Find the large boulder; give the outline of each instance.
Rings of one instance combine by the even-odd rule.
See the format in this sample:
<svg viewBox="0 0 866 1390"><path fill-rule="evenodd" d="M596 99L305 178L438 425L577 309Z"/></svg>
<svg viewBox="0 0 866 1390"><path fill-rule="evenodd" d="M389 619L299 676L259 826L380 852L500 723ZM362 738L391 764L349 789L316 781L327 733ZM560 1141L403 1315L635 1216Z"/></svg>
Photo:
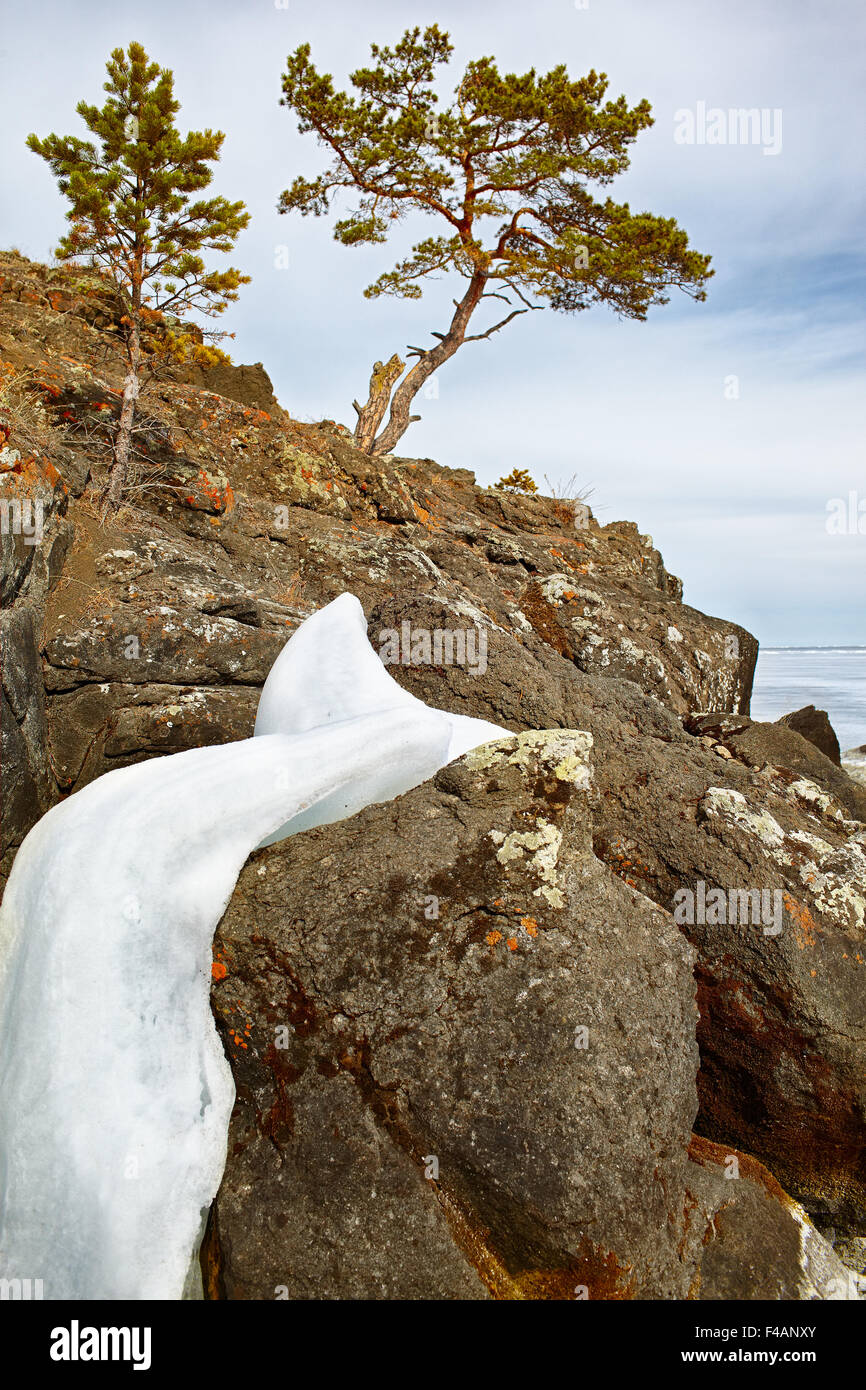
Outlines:
<svg viewBox="0 0 866 1390"><path fill-rule="evenodd" d="M485 664L394 664L394 678L428 702L516 728L539 726L585 727L596 740L593 850L604 863L666 910L679 913L681 927L696 951L701 1058L699 1126L707 1135L758 1156L809 1210L845 1229L866 1219L866 1013L863 972L866 967L866 808L861 788L796 732L734 716L710 716L689 733L671 711L630 682L586 676L540 641L517 638L488 623ZM393 599L376 606L369 625L374 646L380 631L446 627L448 611L424 599ZM725 895L725 917L705 907L712 893ZM773 751L781 749L779 768L766 760L768 729ZM743 729L742 744L727 728Z"/></svg>
<svg viewBox="0 0 866 1390"><path fill-rule="evenodd" d="M685 1296L697 1270L679 1252L697 1057L691 953L669 916L613 874L592 853L590 738L585 733L526 733L476 750L412 793L341 823L303 834L255 854L242 874L215 941L213 1005L239 1087L226 1171L216 1205L205 1278L232 1298L337 1297L675 1298Z"/></svg>
<svg viewBox="0 0 866 1390"><path fill-rule="evenodd" d="M691 1246L701 1244L700 1271L691 1295L703 1301L848 1301L866 1298L866 1281L843 1261L808 1218L806 1211L788 1196L766 1168L755 1159L695 1135L689 1150L692 1161L689 1169L684 1240Z"/></svg>
<svg viewBox="0 0 866 1390"><path fill-rule="evenodd" d="M826 711L818 709L811 704L784 716L777 722L799 733L816 747L835 764L839 765L841 761L840 746Z"/></svg>
<svg viewBox="0 0 866 1390"><path fill-rule="evenodd" d="M477 750L399 800L258 852L245 867L215 941L213 1005L238 1086L227 1164L202 1254L207 1296L235 1298L623 1299L636 1297L717 1300L833 1300L862 1298L866 1287L763 1165L738 1149L687 1133L694 1096L693 999L688 950L665 914L603 867L591 852L593 794L587 735L558 731L524 734Z"/></svg>

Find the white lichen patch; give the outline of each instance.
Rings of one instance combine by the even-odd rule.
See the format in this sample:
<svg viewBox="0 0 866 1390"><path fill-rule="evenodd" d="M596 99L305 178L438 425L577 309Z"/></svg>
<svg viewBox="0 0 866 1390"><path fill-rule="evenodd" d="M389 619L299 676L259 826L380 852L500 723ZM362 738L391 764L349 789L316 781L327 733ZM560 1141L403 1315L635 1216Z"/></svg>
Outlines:
<svg viewBox="0 0 866 1390"><path fill-rule="evenodd" d="M513 627L525 633L529 633L533 631L531 623L526 618L522 612L512 606L509 609L509 617Z"/></svg>
<svg viewBox="0 0 866 1390"><path fill-rule="evenodd" d="M95 566L97 573L104 578L127 582L153 571L154 565L149 555L142 555L134 549L118 549L107 550L95 558Z"/></svg>
<svg viewBox="0 0 866 1390"><path fill-rule="evenodd" d="M488 834L499 847L496 854L497 860L504 866L526 859L526 868L542 881L540 886L534 890L534 896L543 897L551 908L563 908L565 899L558 885L558 859L562 841L562 833L555 825L543 819L538 819L534 831L515 831L508 834L493 830Z"/></svg>
<svg viewBox="0 0 866 1390"><path fill-rule="evenodd" d="M411 546L404 546L400 552L400 559L405 561L412 565L421 573L424 578L430 578L438 583L443 580L442 572L432 559L423 552Z"/></svg>
<svg viewBox="0 0 866 1390"><path fill-rule="evenodd" d="M645 651L628 638L624 637L620 639L620 648L627 661L632 664L640 663L645 659L646 655Z"/></svg>
<svg viewBox="0 0 866 1390"><path fill-rule="evenodd" d="M806 869L800 869L801 880L810 888L817 908L827 915L857 931L861 931L866 923L866 854L858 844L850 842L838 848L827 847L829 852L820 857L811 878L805 879Z"/></svg>
<svg viewBox="0 0 866 1390"><path fill-rule="evenodd" d="M804 777L790 784L787 789L787 798L803 805L815 814L843 823L843 826L848 824L845 812L832 797L813 781Z"/></svg>
<svg viewBox="0 0 866 1390"><path fill-rule="evenodd" d="M796 831L785 834L776 820L767 811L756 811L749 807L743 794L728 788L709 788L701 804L708 818L716 817L755 836L778 864L795 869L798 879L820 913L836 922L846 931L861 932L866 924L866 851L857 838L838 848L810 832ZM802 858L805 851L811 856L804 862Z"/></svg>
<svg viewBox="0 0 866 1390"><path fill-rule="evenodd" d="M523 731L507 739L499 739L481 746L466 755L466 762L474 770L487 770L500 761L526 772L536 769L553 773L557 780L568 782L584 791L591 786L593 769L589 760L593 745L593 737L588 731L552 729Z"/></svg>
<svg viewBox="0 0 866 1390"><path fill-rule="evenodd" d="M97 557L95 563L98 570L102 563L110 560L129 561L135 561L140 558L137 551L130 549L112 549Z"/></svg>
<svg viewBox="0 0 866 1390"><path fill-rule="evenodd" d="M643 653L641 648L634 646L634 652L641 652L641 662L647 679L667 684L664 664L660 659L648 653ZM627 639L623 639L623 648L628 641L629 648L633 646Z"/></svg>
<svg viewBox="0 0 866 1390"><path fill-rule="evenodd" d="M576 589L573 579L562 573L555 573L548 576L542 581L540 586L546 600L554 606L560 606L563 602L567 602L576 598Z"/></svg>
<svg viewBox="0 0 866 1390"><path fill-rule="evenodd" d="M766 810L756 811L750 808L743 794L733 789L712 787L707 790L701 804L704 813L709 817L717 817L753 835L768 849L776 849L784 843L784 833L778 822Z"/></svg>
<svg viewBox="0 0 866 1390"><path fill-rule="evenodd" d="M818 785L806 778L802 778L789 785L788 791L791 798L795 798L808 806L825 812L830 809L831 799Z"/></svg>
<svg viewBox="0 0 866 1390"><path fill-rule="evenodd" d="M489 615L463 597L448 600L443 594L442 598L456 615L465 619L477 629L485 628L503 633L507 631L502 627Z"/></svg>
<svg viewBox="0 0 866 1390"><path fill-rule="evenodd" d="M604 599L596 592L590 589L583 587L575 587L574 592L578 600L584 604L600 609L605 609L606 605Z"/></svg>
<svg viewBox="0 0 866 1390"><path fill-rule="evenodd" d="M541 590L548 602L557 607L561 606L563 602L579 602L586 606L598 610L605 609L605 600L595 591L576 584L573 577L560 573L555 573L546 577L541 583Z"/></svg>
<svg viewBox="0 0 866 1390"><path fill-rule="evenodd" d="M828 842L809 832L801 831L789 832L787 838L811 853L819 859L825 855L831 853L833 848Z"/></svg>

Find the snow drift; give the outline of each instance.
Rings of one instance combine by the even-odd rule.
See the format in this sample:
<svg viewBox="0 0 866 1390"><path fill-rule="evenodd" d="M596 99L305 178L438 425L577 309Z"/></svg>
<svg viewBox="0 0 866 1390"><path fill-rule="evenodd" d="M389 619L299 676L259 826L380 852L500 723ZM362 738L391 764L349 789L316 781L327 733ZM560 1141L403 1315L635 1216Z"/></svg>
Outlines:
<svg viewBox="0 0 866 1390"><path fill-rule="evenodd" d="M430 708L395 684L368 643L359 601L346 593L302 624L277 659L262 692L253 739L175 754L108 773L49 811L27 836L16 857L0 915L0 1276L43 1280L45 1298L112 1299L179 1298L194 1263L205 1215L221 1180L234 1087L209 1008L211 941L244 862L254 848L400 795L467 750L507 732L495 725Z"/></svg>

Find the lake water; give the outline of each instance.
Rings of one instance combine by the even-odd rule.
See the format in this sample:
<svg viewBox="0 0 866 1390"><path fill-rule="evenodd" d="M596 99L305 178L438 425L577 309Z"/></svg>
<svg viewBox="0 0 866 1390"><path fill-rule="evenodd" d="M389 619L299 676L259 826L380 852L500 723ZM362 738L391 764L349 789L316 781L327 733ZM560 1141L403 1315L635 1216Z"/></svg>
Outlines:
<svg viewBox="0 0 866 1390"><path fill-rule="evenodd" d="M808 704L827 711L843 752L866 742L866 647L826 648L777 648L761 647L759 654L751 706L751 718L763 721L773 721Z"/></svg>

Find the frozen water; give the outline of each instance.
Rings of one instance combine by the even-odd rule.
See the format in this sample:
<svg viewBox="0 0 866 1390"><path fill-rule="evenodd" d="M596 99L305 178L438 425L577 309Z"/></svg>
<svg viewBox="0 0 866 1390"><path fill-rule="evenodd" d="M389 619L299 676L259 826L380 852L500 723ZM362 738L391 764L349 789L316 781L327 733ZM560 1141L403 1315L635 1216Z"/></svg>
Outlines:
<svg viewBox="0 0 866 1390"><path fill-rule="evenodd" d="M302 623L278 657L261 692L254 734L301 734L315 728L388 711L414 717L411 727L436 720L444 743L432 749L427 761L408 758L383 759L374 784L356 778L276 830L263 843L272 843L292 833L349 816L371 803L388 800L427 779L442 766L480 744L501 737L506 731L493 723L430 708L395 682L368 642L366 621L360 603L352 594L343 594Z"/></svg>
<svg viewBox="0 0 866 1390"><path fill-rule="evenodd" d="M498 726L432 709L397 687L367 642L362 609L346 594L302 624L282 652L263 689L254 739L159 758L106 774L44 815L18 851L0 914L0 1277L42 1279L46 1299L179 1298L200 1236L201 1222L221 1179L234 1086L209 1007L211 941L244 861L256 845L352 814L418 784L460 753L507 732Z"/></svg>

